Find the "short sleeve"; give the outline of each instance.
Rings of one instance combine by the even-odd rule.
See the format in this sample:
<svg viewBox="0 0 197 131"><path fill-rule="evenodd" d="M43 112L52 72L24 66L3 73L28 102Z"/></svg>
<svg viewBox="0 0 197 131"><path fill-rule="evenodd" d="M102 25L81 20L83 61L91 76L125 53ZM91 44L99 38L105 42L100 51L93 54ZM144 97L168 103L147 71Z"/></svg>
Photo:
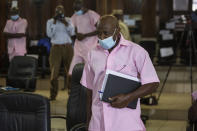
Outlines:
<svg viewBox="0 0 197 131"><path fill-rule="evenodd" d="M26 19L24 21L25 27L25 31L26 33L26 29L28 28L28 23Z"/></svg>
<svg viewBox="0 0 197 131"><path fill-rule="evenodd" d="M57 25L53 24L53 21L55 20L51 19L47 21L47 25L46 29L47 35L48 37L52 38L55 33L56 26Z"/></svg>
<svg viewBox="0 0 197 131"><path fill-rule="evenodd" d="M76 27L76 25L75 14L71 17L71 21L74 27Z"/></svg>
<svg viewBox="0 0 197 131"><path fill-rule="evenodd" d="M5 27L4 26L4 31L2 32L9 32L9 21L7 21Z"/></svg>
<svg viewBox="0 0 197 131"><path fill-rule="evenodd" d="M136 59L136 64L138 72L139 73L142 85L155 82L160 82L154 67L148 53L144 50L138 52L141 52L137 54Z"/></svg>
<svg viewBox="0 0 197 131"><path fill-rule="evenodd" d="M82 76L81 80L81 84L85 87L91 90L93 89L93 86L94 74L90 66L89 62L85 62L87 63L85 64Z"/></svg>
<svg viewBox="0 0 197 131"><path fill-rule="evenodd" d="M22 24L19 24L21 25L17 27L18 32L16 33L26 33L26 28L27 30L28 23L26 19L23 19Z"/></svg>
<svg viewBox="0 0 197 131"><path fill-rule="evenodd" d="M72 23L70 18L66 18L67 23L68 21L68 26L66 28L69 33L71 36L75 35L75 29Z"/></svg>
<svg viewBox="0 0 197 131"><path fill-rule="evenodd" d="M95 25L96 25L100 18L100 15L93 11L90 11L91 20L94 26Z"/></svg>

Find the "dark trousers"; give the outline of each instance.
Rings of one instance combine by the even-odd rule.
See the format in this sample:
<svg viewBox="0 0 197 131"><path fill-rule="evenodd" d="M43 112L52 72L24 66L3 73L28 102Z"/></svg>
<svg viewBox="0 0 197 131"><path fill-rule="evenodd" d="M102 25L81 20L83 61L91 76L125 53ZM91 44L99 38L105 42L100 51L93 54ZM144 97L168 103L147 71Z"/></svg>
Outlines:
<svg viewBox="0 0 197 131"><path fill-rule="evenodd" d="M55 99L58 93L58 80L59 72L61 65L62 61L63 63L66 76L67 74L66 79L67 79L66 81L67 87L69 84L69 78L68 73L70 65L73 55L73 49L71 44L66 44L64 45L53 45L50 52L49 61L51 74L50 83L51 83L50 94L51 99Z"/></svg>

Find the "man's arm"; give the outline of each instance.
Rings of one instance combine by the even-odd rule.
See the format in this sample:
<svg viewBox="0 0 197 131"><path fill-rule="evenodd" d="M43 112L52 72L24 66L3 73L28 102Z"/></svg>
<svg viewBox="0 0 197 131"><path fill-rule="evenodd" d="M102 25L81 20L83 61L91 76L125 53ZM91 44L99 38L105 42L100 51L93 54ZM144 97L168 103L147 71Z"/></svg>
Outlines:
<svg viewBox="0 0 197 131"><path fill-rule="evenodd" d="M16 27L19 28L20 28L18 32L17 33L13 33L8 30L8 28L10 24L7 22L3 33L5 36L6 37L9 39L16 38L26 37L27 36L26 31L27 33L27 25L28 25L26 20L24 20L22 26Z"/></svg>
<svg viewBox="0 0 197 131"><path fill-rule="evenodd" d="M69 18L65 18L66 22L67 20L67 25L65 29L66 29L67 33L68 32L72 39L73 39L73 38L75 35L75 28L70 19Z"/></svg>
<svg viewBox="0 0 197 131"><path fill-rule="evenodd" d="M85 34L86 37L89 37L94 36L98 34L98 31L96 29L95 31Z"/></svg>
<svg viewBox="0 0 197 131"><path fill-rule="evenodd" d="M94 36L98 34L98 31L96 30L92 32L86 33L87 34L78 33L77 28L75 26L76 38L81 41L82 40L86 38L87 37L89 37ZM96 28L97 24L97 22L95 25Z"/></svg>
<svg viewBox="0 0 197 131"><path fill-rule="evenodd" d="M76 31L76 35L77 39L81 41L82 40L86 38L87 37L89 37L94 36L98 34L98 31L96 30L94 31L86 34L78 33Z"/></svg>
<svg viewBox="0 0 197 131"><path fill-rule="evenodd" d="M54 25L54 21L57 21L53 19L52 21L52 19L47 21L47 26L46 24L47 27L46 28L47 36L50 38L52 38L55 33L55 28L56 22Z"/></svg>
<svg viewBox="0 0 197 131"><path fill-rule="evenodd" d="M138 98L140 98L152 93L155 92L159 85L159 82L153 82L155 83L150 83L142 85L142 86L135 91L127 94L122 94L115 96L111 98L108 99L111 101L112 101L111 104L112 107L118 108L122 108L127 107L128 104L134 100Z"/></svg>
<svg viewBox="0 0 197 131"><path fill-rule="evenodd" d="M92 109L91 111L92 103L92 90L91 90L87 88L87 108L86 106L87 110L87 124L86 122L87 126L87 129L89 127L89 123L92 115Z"/></svg>
<svg viewBox="0 0 197 131"><path fill-rule="evenodd" d="M8 39L13 38L18 38L25 37L27 35L24 33L12 33L4 32L4 34Z"/></svg>

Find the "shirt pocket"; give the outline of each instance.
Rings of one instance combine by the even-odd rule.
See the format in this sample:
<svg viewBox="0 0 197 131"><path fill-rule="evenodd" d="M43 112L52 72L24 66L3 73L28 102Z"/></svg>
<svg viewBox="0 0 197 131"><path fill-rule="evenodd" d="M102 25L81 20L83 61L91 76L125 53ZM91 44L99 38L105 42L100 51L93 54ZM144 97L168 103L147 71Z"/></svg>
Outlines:
<svg viewBox="0 0 197 131"><path fill-rule="evenodd" d="M127 75L135 77L139 76L138 75L136 66L133 64L124 64L120 65L117 69L116 67L116 71L121 73Z"/></svg>

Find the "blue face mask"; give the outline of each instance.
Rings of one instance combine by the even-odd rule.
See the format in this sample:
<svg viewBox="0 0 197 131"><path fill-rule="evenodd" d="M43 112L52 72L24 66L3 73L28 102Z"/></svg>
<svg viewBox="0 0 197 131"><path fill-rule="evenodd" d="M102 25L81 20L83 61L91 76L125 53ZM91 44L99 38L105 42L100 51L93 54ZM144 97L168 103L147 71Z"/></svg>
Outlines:
<svg viewBox="0 0 197 131"><path fill-rule="evenodd" d="M107 50L108 50L115 46L116 42L116 41L113 40L113 37L116 31L116 28L112 36L109 37L104 39L103 40L99 39L99 43L101 46L103 48Z"/></svg>
<svg viewBox="0 0 197 131"><path fill-rule="evenodd" d="M75 14L78 15L82 15L83 14L83 10L78 10L80 11L76 11Z"/></svg>
<svg viewBox="0 0 197 131"><path fill-rule="evenodd" d="M12 17L10 18L14 21L16 21L19 17L18 13L17 15L10 16Z"/></svg>

